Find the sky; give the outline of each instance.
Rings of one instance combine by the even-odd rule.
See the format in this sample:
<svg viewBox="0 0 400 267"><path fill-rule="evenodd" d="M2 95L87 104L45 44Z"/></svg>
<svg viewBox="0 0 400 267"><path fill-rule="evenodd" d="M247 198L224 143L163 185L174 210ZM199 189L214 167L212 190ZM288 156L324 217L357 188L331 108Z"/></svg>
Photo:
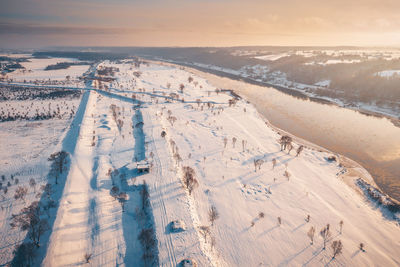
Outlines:
<svg viewBox="0 0 400 267"><path fill-rule="evenodd" d="M400 0L395 0L0 0L0 48L36 48L50 46L237 46L252 45L321 46L344 45L371 46L400 46Z"/></svg>

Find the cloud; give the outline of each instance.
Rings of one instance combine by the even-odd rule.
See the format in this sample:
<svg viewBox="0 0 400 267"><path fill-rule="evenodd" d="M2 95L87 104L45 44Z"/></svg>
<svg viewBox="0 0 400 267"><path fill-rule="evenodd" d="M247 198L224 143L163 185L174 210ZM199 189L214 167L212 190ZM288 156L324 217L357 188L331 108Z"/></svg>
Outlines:
<svg viewBox="0 0 400 267"><path fill-rule="evenodd" d="M90 27L61 26L30 25L22 24L4 23L0 23L0 34L8 34L31 35L72 35L103 35L130 34L140 32L148 31L152 31L152 29L146 29L124 28L112 28Z"/></svg>

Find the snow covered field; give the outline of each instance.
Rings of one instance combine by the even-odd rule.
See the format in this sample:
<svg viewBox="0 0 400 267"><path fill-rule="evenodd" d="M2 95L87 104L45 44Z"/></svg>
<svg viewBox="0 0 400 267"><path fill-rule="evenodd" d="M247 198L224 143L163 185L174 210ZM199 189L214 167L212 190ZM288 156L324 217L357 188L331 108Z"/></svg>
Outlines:
<svg viewBox="0 0 400 267"><path fill-rule="evenodd" d="M298 157L295 152L301 144L295 142L293 151L281 151L278 141L282 136L262 118L251 104L241 99L236 99L228 92L222 92L207 81L180 67L151 63L142 63L139 68L130 63L103 62L100 66L116 67L115 79L107 91L90 88L84 93L78 110L68 132L58 146L70 154L70 159L57 206L52 209L53 222L36 257L36 264L47 266L71 266L89 264L93 266L176 266L185 258L192 258L201 266L396 266L400 263L400 229L398 223L390 217L384 217L380 209L366 199L361 192L355 190L354 182L363 172L348 168L329 158L332 154L306 145ZM190 167L198 183L190 194L183 184L186 167ZM139 239L144 229L154 229L155 244L142 243ZM142 184L145 180L148 186L151 207L143 211ZM139 173L134 163L146 159L151 166L149 173ZM182 220L186 229L180 232L171 232L171 221ZM342 253L333 258L332 243L339 240L344 244ZM2 233L8 229L10 212L1 211ZM324 250L320 230L328 225L330 234ZM151 250L159 258L153 261L143 255ZM12 245L5 252L4 263L11 259ZM123 199L115 197L113 187L126 194ZM312 226L315 230L313 245L307 234ZM209 220L212 207L218 214L213 222ZM6 151L9 147L2 143L1 151ZM364 244L365 251L359 250L360 243ZM12 134L4 132L5 139ZM22 168L22 161L18 165L15 169ZM20 157L13 155L14 161ZM25 143L22 147L31 147Z"/></svg>
<svg viewBox="0 0 400 267"><path fill-rule="evenodd" d="M90 65L72 65L65 69L61 69L45 70L47 66L52 65L59 63L79 63L79 60L75 59L67 58L34 58L28 55L24 54L13 54L13 58L19 56L28 60L28 62L23 62L19 63L25 68L23 69L18 69L6 75L6 79L10 79L15 82L28 82L53 83L57 82L66 85L73 85L77 87L82 87L84 83L77 78L81 77L89 69ZM66 79L67 75L70 78Z"/></svg>
<svg viewBox="0 0 400 267"><path fill-rule="evenodd" d="M50 163L47 159L53 153L60 149L60 144L69 130L69 125L72 120L70 116L72 111L76 112L80 99L62 99L47 101L32 100L24 101L8 101L0 102L1 110L12 114L19 114L23 115L27 114L30 119L36 115L36 109L40 110L40 114L43 109L46 114L52 105L55 111L57 106L61 108L60 116L57 116L51 119L35 120L21 120L0 122L0 152L2 156L0 158L1 191L0 202L1 207L0 214L0 265L4 265L12 259L15 246L25 239L26 233L10 227L11 219L12 214L17 214L25 206L41 198L42 187L49 182L54 184L54 179L49 175ZM20 200L14 199L16 190L20 187L28 189L25 198ZM34 182L33 186L31 183L32 179Z"/></svg>

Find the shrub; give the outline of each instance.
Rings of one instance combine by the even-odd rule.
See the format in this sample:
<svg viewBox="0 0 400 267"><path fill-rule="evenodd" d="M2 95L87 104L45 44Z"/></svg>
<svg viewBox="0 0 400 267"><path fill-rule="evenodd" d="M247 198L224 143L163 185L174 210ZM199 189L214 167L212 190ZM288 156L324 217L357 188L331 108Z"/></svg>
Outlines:
<svg viewBox="0 0 400 267"><path fill-rule="evenodd" d="M213 226L213 225L215 221L215 220L219 218L219 214L215 206L213 204L209 210L208 214L209 218L210 223L211 221L211 226Z"/></svg>

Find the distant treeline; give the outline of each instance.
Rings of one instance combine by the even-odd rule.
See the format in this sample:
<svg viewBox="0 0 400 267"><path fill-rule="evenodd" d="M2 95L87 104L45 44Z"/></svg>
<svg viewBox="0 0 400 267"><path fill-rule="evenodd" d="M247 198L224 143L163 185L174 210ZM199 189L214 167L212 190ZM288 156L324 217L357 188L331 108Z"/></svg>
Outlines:
<svg viewBox="0 0 400 267"><path fill-rule="evenodd" d="M91 63L89 62L61 62L52 65L48 65L45 69L46 71L51 70L67 69L71 66L82 65L91 65Z"/></svg>
<svg viewBox="0 0 400 267"><path fill-rule="evenodd" d="M33 57L38 58L54 57L57 58L74 58L85 61L89 61L110 60L119 60L123 59L128 58L127 54L116 53L104 52L77 52L69 51L71 52L65 51L48 51L46 52L37 52L33 53Z"/></svg>

